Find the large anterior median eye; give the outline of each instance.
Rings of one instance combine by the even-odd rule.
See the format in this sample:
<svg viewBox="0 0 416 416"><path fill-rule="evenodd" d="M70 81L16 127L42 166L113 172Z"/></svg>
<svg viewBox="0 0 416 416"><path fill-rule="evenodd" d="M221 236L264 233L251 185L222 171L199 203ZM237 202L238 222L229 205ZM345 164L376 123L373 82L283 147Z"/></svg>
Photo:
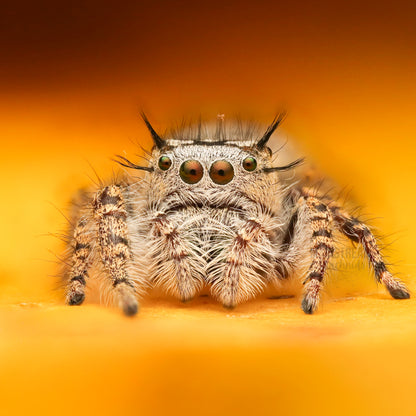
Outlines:
<svg viewBox="0 0 416 416"><path fill-rule="evenodd" d="M184 162L183 162L180 168L179 172L181 177L183 181L189 184L194 184L200 181L203 175L203 168L200 162L193 160L189 160Z"/></svg>
<svg viewBox="0 0 416 416"><path fill-rule="evenodd" d="M159 168L164 171L168 170L171 167L172 163L171 159L167 156L161 156L159 159L158 164Z"/></svg>
<svg viewBox="0 0 416 416"><path fill-rule="evenodd" d="M243 161L243 167L246 171L250 171L250 172L255 170L257 166L257 162L255 158L251 157L246 157Z"/></svg>
<svg viewBox="0 0 416 416"><path fill-rule="evenodd" d="M212 180L217 184L223 185L229 183L233 179L234 175L234 170L232 164L225 160L219 160L214 162L211 166L209 173Z"/></svg>

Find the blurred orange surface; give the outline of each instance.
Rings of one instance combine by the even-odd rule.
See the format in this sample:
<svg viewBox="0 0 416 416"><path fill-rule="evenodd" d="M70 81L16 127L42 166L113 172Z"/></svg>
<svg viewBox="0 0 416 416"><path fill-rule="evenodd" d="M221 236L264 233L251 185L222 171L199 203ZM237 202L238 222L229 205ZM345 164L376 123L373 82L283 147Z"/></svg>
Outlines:
<svg viewBox="0 0 416 416"><path fill-rule="evenodd" d="M414 326L416 301L393 301L383 294L327 302L318 315L306 317L299 307L298 299L263 300L244 305L231 314L205 297L185 305L160 300L146 301L140 314L136 319L125 318L115 311L90 305L77 308L35 304L5 306L1 307L1 367L2 395L1 408L3 414L100 414L107 415L124 413L161 415L166 414L328 414L413 414L416 332Z"/></svg>

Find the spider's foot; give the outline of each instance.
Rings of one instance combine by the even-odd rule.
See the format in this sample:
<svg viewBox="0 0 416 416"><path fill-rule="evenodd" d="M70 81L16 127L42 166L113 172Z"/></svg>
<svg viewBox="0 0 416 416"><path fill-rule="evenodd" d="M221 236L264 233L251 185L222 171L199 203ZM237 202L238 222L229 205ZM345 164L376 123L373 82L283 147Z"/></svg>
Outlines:
<svg viewBox="0 0 416 416"><path fill-rule="evenodd" d="M223 303L223 305L222 305L225 309L230 310L231 310L235 309L236 305L235 304Z"/></svg>
<svg viewBox="0 0 416 416"><path fill-rule="evenodd" d="M388 288L390 295L395 299L408 299L410 298L410 294L407 288L405 287L401 287L403 288Z"/></svg>
<svg viewBox="0 0 416 416"><path fill-rule="evenodd" d="M313 314L316 308L311 302L310 300L309 300L305 297L302 301L301 306L303 311L307 314Z"/></svg>
<svg viewBox="0 0 416 416"><path fill-rule="evenodd" d="M73 292L69 294L68 295L66 301L68 305L72 306L77 305L81 305L85 299L85 294L82 292Z"/></svg>
<svg viewBox="0 0 416 416"><path fill-rule="evenodd" d="M409 299L410 295L409 291L403 282L398 279L393 277L388 271L382 274L380 281L385 285L391 296L395 299Z"/></svg>
<svg viewBox="0 0 416 416"><path fill-rule="evenodd" d="M86 286L85 276L79 275L72 278L69 283L66 294L66 303L71 306L80 305L84 302L85 298L85 284Z"/></svg>
<svg viewBox="0 0 416 416"><path fill-rule="evenodd" d="M318 306L319 300L319 293L321 285L317 279L311 279L305 284L305 288L304 295L301 305L303 311L307 314L313 314L316 310Z"/></svg>

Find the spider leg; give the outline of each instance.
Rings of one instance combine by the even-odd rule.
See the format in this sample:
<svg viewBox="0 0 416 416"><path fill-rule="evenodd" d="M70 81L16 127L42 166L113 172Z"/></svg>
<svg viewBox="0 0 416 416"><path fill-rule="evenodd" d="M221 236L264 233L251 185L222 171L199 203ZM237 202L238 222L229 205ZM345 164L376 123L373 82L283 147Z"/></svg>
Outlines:
<svg viewBox="0 0 416 416"><path fill-rule="evenodd" d="M120 187L116 185L112 185L104 188L97 193L93 202L94 215L98 226L97 232L98 236L98 243L102 262L112 281L112 287L117 296L120 306L126 315L130 316L136 314L139 306L136 295L137 290L135 281L129 277L128 270L128 265L132 261L132 257L128 235L128 229L126 221L127 213L122 192Z"/></svg>
<svg viewBox="0 0 416 416"><path fill-rule="evenodd" d="M304 283L304 291L301 305L304 312L308 314L314 313L318 306L323 279L329 262L334 252L334 244L332 232L332 215L329 207L318 198L313 190L304 189L300 190L293 190L287 196L285 205L287 206L289 216L287 228L282 241L282 251L277 259L277 265L276 269L279 275L284 278L298 270L302 270L305 259L308 259L308 247L311 255L309 262Z"/></svg>
<svg viewBox="0 0 416 416"><path fill-rule="evenodd" d="M92 221L87 216L83 216L78 221L75 227L73 236L74 246L73 244L72 264L69 276L69 281L66 290L66 302L70 305L78 305L82 304L85 298L85 288L88 277L88 270L91 264L92 251L92 240L93 236L92 227Z"/></svg>
<svg viewBox="0 0 416 416"><path fill-rule="evenodd" d="M312 233L310 237L312 241L311 247L312 261L309 267L308 273L304 283L304 293L302 303L302 308L305 313L312 314L316 309L319 303L320 293L324 276L328 263L334 252L334 245L332 233L332 215L328 206L316 197L310 194L304 194L299 202L305 204L305 208L307 212Z"/></svg>
<svg viewBox="0 0 416 416"><path fill-rule="evenodd" d="M410 297L409 291L403 282L396 278L389 272L381 254L375 238L368 226L356 218L351 216L346 212L337 206L332 206L331 209L335 221L343 234L353 241L361 244L374 271L377 281L383 283L393 298L398 299L406 299Z"/></svg>

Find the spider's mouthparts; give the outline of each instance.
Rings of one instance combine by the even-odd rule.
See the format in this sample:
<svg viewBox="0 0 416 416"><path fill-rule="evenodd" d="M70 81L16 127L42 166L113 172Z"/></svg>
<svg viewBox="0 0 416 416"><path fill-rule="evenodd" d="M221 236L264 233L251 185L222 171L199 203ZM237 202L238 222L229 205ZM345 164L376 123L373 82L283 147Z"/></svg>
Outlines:
<svg viewBox="0 0 416 416"><path fill-rule="evenodd" d="M216 201L207 201L203 202L199 201L194 201L192 202L182 202L171 205L166 211L166 213L170 213L178 211L181 211L193 208L202 209L206 208L211 209L227 209L235 211L239 211L244 208L239 204L235 204L224 202Z"/></svg>

